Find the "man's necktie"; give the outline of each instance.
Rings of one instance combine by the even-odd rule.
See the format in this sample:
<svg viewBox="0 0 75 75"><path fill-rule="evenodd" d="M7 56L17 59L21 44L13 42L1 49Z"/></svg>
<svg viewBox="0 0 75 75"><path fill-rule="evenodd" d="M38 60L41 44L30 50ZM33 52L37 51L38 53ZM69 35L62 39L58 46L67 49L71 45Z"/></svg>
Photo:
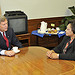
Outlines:
<svg viewBox="0 0 75 75"><path fill-rule="evenodd" d="M3 31L3 38L5 39L7 47L9 47L9 42L7 38L4 33Z"/></svg>

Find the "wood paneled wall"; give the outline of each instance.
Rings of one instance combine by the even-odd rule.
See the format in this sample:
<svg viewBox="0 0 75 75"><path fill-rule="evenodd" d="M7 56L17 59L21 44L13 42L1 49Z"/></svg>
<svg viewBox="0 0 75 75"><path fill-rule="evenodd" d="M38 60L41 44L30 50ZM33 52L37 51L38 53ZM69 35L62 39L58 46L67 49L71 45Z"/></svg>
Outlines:
<svg viewBox="0 0 75 75"><path fill-rule="evenodd" d="M51 23L53 23L57 26L56 27L60 25L61 24L61 20L65 17L55 17L53 18L47 18L35 19L28 20L28 32L31 33L32 31L37 29L41 24L40 22L43 21L47 22L48 26L46 27L51 27Z"/></svg>
<svg viewBox="0 0 75 75"><path fill-rule="evenodd" d="M47 22L48 26L47 25L48 28L51 27L51 23L54 23L57 28L61 23L61 20L65 17L55 17L53 18L47 18L35 19L28 20L28 31L30 34L33 30L37 30L38 28L41 24L40 22L43 21ZM30 45L37 45L37 36L33 35L30 36L30 42L31 40Z"/></svg>

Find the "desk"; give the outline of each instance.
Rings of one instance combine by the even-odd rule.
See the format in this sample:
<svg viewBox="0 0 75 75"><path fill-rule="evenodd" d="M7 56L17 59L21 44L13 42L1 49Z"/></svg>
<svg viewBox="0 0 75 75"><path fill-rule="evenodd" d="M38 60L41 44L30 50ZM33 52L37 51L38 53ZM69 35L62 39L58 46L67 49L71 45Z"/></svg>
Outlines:
<svg viewBox="0 0 75 75"><path fill-rule="evenodd" d="M34 46L30 46L32 47L27 47L19 49L21 50L21 52L12 57L2 56L0 56L0 75L75 75L75 61L61 60L56 60L48 59L48 56L47 58L46 53L48 49L42 47Z"/></svg>

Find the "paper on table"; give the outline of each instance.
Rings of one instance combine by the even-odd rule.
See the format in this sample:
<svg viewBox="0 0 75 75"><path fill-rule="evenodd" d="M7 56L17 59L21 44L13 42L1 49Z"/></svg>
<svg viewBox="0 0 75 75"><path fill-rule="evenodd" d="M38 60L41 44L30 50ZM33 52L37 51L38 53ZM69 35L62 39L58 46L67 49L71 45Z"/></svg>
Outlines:
<svg viewBox="0 0 75 75"><path fill-rule="evenodd" d="M21 51L19 50L12 50L16 53L19 53Z"/></svg>
<svg viewBox="0 0 75 75"><path fill-rule="evenodd" d="M55 27L55 24L51 24L52 27Z"/></svg>
<svg viewBox="0 0 75 75"><path fill-rule="evenodd" d="M65 33L66 32L62 31L60 32L58 33L61 34Z"/></svg>

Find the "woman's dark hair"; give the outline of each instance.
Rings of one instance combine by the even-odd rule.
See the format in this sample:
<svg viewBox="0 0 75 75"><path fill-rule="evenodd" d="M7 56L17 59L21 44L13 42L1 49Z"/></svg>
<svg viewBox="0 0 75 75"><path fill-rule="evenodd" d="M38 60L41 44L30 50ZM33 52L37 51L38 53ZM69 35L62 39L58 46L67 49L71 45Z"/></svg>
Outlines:
<svg viewBox="0 0 75 75"><path fill-rule="evenodd" d="M71 20L70 21L69 19L68 24L71 24L71 27L74 34L75 34L75 19Z"/></svg>

